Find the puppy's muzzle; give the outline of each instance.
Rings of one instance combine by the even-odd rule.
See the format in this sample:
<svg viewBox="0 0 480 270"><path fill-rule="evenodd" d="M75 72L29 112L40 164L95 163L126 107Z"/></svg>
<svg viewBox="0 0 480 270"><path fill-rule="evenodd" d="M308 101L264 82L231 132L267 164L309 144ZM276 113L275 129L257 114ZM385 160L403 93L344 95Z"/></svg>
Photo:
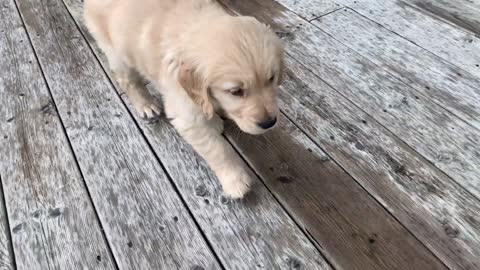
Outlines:
<svg viewBox="0 0 480 270"><path fill-rule="evenodd" d="M270 117L264 121L256 124L263 129L269 129L273 127L276 123L277 122L277 118L275 117Z"/></svg>

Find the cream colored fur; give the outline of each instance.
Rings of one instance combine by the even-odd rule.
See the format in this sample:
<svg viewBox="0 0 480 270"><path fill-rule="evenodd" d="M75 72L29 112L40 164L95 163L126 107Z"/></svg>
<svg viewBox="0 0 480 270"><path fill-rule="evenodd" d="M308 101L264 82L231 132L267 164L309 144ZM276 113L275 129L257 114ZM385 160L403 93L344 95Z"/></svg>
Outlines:
<svg viewBox="0 0 480 270"><path fill-rule="evenodd" d="M222 7L212 0L85 0L84 13L87 26L106 56L118 82L141 115L147 118L157 117L160 112L149 93L141 86L137 72L156 84L163 97L165 113L174 126L183 137L207 162L216 174L226 194L234 198L241 198L249 189L252 180L244 163L221 134L223 130L223 120L219 117L220 113L231 119L245 132L252 134L261 134L267 130L257 124L278 115L277 99L277 90L282 78L283 64L283 49L280 42L267 26L250 17L232 16L226 13Z"/></svg>

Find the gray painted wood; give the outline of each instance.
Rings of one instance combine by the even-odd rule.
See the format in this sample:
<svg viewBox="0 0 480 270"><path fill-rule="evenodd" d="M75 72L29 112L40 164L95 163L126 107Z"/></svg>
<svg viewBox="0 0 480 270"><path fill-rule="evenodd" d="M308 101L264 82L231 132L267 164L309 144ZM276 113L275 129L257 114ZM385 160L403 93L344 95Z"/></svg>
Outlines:
<svg viewBox="0 0 480 270"><path fill-rule="evenodd" d="M124 102L129 105L129 109L135 117L145 135L176 185L218 256L227 269L331 269L316 248L281 207L265 186L257 181L251 193L242 201L233 201L225 198L222 194L222 190L216 177L203 160L178 134L166 119L162 118L158 123L150 124L141 120L125 95L123 95ZM67 7L87 38L109 76L108 63L103 54L89 34L84 24L82 14L82 2L75 0L66 0ZM158 95L158 92L150 85L150 92ZM118 92L123 91L117 86Z"/></svg>
<svg viewBox="0 0 480 270"><path fill-rule="evenodd" d="M14 269L9 246L13 244L18 269L115 269L108 246L102 235L101 229L88 194L65 135L58 115L53 104L27 36L13 1L1 0L0 5L0 75L0 125L1 129L0 158L1 179L10 228L3 227L6 223L5 208L0 206L0 269ZM5 234L11 232L11 241ZM3 198L0 194L0 204L3 204Z"/></svg>
<svg viewBox="0 0 480 270"><path fill-rule="evenodd" d="M333 37L384 69L388 71L393 75L416 89L420 98L428 98L440 105L477 128L480 129L480 83L480 79L468 73L464 73L453 65L441 59L360 15L350 10L343 9L311 22Z"/></svg>
<svg viewBox="0 0 480 270"><path fill-rule="evenodd" d="M350 7L359 13L371 19L397 34L452 63L475 76L480 77L480 39L477 34L451 23L446 22L442 19L436 16L431 16L431 13L410 4L406 1L390 0L379 1L373 0L335 0L339 3ZM456 1L461 5L468 6L469 1Z"/></svg>
<svg viewBox="0 0 480 270"><path fill-rule="evenodd" d="M340 93L350 86L340 75L343 71L334 69L322 78L330 80L338 79L337 91L305 70L306 68L292 61L288 61L291 71L281 98L285 112L314 140L347 171L387 209L440 258L445 263L453 268L466 269L475 269L479 267L478 254L480 243L480 230L478 218L480 212L478 200L460 187L452 180L407 146L352 103L346 100ZM287 51L294 57L310 65L309 69L324 72L326 68L312 62L321 63L325 66L342 61L342 51L322 51L318 48L330 48L330 38L320 31L306 32L306 29L316 29L310 25L303 27L305 22L272 1L262 1L261 6L254 1L243 2L235 1L225 1L238 12L255 16L261 20L270 24L283 37L287 44ZM324 60L326 56L339 56L328 61ZM335 41L334 46L342 48L341 44ZM365 90L361 92L368 94L373 91ZM351 66L362 65L362 61ZM350 83L356 85L358 80ZM354 53L349 55L358 58ZM363 107L369 104L359 104Z"/></svg>
<svg viewBox="0 0 480 270"><path fill-rule="evenodd" d="M220 269L218 262L212 253L187 210L163 170L118 96L115 92L65 7L61 1L32 1L17 1L42 68L64 124L69 138L95 205L118 266L123 269Z"/></svg>
<svg viewBox="0 0 480 270"><path fill-rule="evenodd" d="M0 270L14 270L14 257L10 231L7 218L6 207L4 204L4 198L3 191L1 183L1 177L0 180Z"/></svg>

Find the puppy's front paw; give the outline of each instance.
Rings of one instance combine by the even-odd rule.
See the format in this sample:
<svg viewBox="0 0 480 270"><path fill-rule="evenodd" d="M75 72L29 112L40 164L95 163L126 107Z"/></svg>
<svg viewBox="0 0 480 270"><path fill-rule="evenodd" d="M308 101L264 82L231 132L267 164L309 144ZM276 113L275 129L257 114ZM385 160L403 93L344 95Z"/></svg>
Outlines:
<svg viewBox="0 0 480 270"><path fill-rule="evenodd" d="M151 121L152 120L157 120L161 113L161 111L158 106L152 103L147 103L141 105L135 106L137 111L143 119Z"/></svg>
<svg viewBox="0 0 480 270"><path fill-rule="evenodd" d="M221 176L220 180L222 184L223 190L226 195L233 199L238 199L243 198L246 193L250 190L250 187L253 181L249 174L243 170L239 170L237 171L230 171L225 175Z"/></svg>

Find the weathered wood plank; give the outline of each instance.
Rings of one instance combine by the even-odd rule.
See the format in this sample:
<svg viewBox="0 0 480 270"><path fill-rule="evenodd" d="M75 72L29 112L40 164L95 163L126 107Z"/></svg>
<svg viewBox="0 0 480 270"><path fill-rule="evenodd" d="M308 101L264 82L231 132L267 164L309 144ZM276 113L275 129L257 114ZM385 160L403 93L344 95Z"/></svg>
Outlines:
<svg viewBox="0 0 480 270"><path fill-rule="evenodd" d="M304 135L290 123L286 122L271 135L260 137L241 136L237 131L231 128L227 129L229 139L251 158L252 164L268 183L270 188L276 190L275 194L289 211L329 258L332 263L341 269L381 269L386 266L393 269L408 265L420 268L431 267L438 269L442 267L420 243L415 239L345 173L342 169L331 162L323 162L327 157ZM244 203L236 203L227 208L234 208L234 215L219 204L219 186L204 163L178 136L169 125L161 120L161 124L155 125L140 123L148 139L170 174L175 179L182 179L177 185L213 246L218 251L220 258L229 257L234 250L242 250L242 265L248 269L265 256L271 257L270 261L274 262L275 257L269 254L273 251L285 249L296 250L294 245L298 240L292 241L284 238L293 232L293 236L297 238L295 230L278 228L277 224L290 223L277 208L270 195L263 185L257 184ZM80 1L66 0L67 6L88 37L88 33L83 26ZM247 232L262 234L262 241L251 242L231 237L237 234L241 236ZM295 256L289 256L304 264L307 253L300 248ZM242 246L252 246L256 250L264 249L265 255L253 255ZM271 269L282 266L263 260L261 265L267 269ZM87 37L107 68L107 63L92 39ZM237 261L231 259L224 264L241 265ZM295 183L287 185L282 182L288 182L294 177ZM239 230L235 224L242 224L243 229ZM374 225L369 220L378 220ZM199 197L192 196L195 191ZM305 270L313 267L306 265Z"/></svg>
<svg viewBox="0 0 480 270"><path fill-rule="evenodd" d="M342 95L351 100L379 122L420 153L460 184L480 199L480 169L480 148L475 146L480 139L478 131L452 115L447 111L426 98L421 98L414 89L401 82L386 71L366 58L359 55L329 35L289 12L286 16L277 18L274 22L290 29L284 35L289 53L311 69L326 82L340 91Z"/></svg>
<svg viewBox="0 0 480 270"><path fill-rule="evenodd" d="M452 115L446 110L427 99L422 97L412 88L392 76L386 71L365 58L359 55L317 28L309 25L295 31L295 38L289 40L290 52L297 59L304 63L326 82L342 93L347 99L351 100L379 122L438 167L462 186L480 199L480 169L480 150L477 146L480 136L478 131Z"/></svg>
<svg viewBox="0 0 480 270"><path fill-rule="evenodd" d="M0 246L4 247L13 244L18 269L116 269L108 246L102 235L101 229L82 178L70 149L58 115L53 104L27 36L13 1L0 0L0 71L0 99L2 103L0 110L1 131L0 164L1 179L3 186L12 240L2 239ZM10 260L1 253L0 268L15 268ZM6 217L0 217L0 223L5 224ZM0 205L4 201L0 197Z"/></svg>
<svg viewBox="0 0 480 270"><path fill-rule="evenodd" d="M329 13L334 11L342 7L341 3L337 3L333 0L300 0L302 1L296 0L279 0L278 2L306 20L311 20Z"/></svg>
<svg viewBox="0 0 480 270"><path fill-rule="evenodd" d="M160 119L158 123L152 125L141 120L125 95L123 95L124 101L132 112L149 142L167 170L205 234L224 266L228 269L331 269L314 246L282 208L262 183L257 183L250 194L242 201L232 201L222 197L222 190L216 177L206 164L180 136L165 119ZM82 14L82 2L77 0L66 0L67 7L78 24L100 60L106 71L111 76L107 61L84 25ZM160 94L154 88L150 92ZM123 91L118 86L117 91Z"/></svg>
<svg viewBox="0 0 480 270"><path fill-rule="evenodd" d="M407 3L423 12L432 16L440 18L461 28L465 29L474 33L478 37L480 37L480 2L477 0L436 0L402 0Z"/></svg>
<svg viewBox="0 0 480 270"><path fill-rule="evenodd" d="M289 77L293 80L297 77L296 83L284 86L286 90L282 91L282 99L285 111L313 139L380 202L450 267L463 269L475 269L479 267L476 250L480 250L480 231L478 217L480 212L478 200L458 186L449 178L379 125L336 91L304 70L302 66L290 61L291 71ZM324 67L315 66L310 62L319 62L326 66L342 59L321 60L320 56L340 55L343 51L319 51L319 48L330 48L329 37L309 25L302 27L306 23L272 1L262 1L260 6L257 1L225 1L228 5L241 13L253 15L261 20L271 24L284 38L289 53L307 63L317 72L328 70ZM338 78L341 71L332 69L324 79L336 78L339 82L338 89L349 88L348 82ZM315 29L309 34L305 29ZM317 44L310 39L319 39ZM355 54L346 54L356 58ZM313 61L307 60L305 54ZM334 43L338 47L343 45Z"/></svg>
<svg viewBox="0 0 480 270"><path fill-rule="evenodd" d="M6 207L4 203L4 199L2 185L2 180L0 175L0 270L13 270L15 266L13 250L10 232L9 226L7 218Z"/></svg>
<svg viewBox="0 0 480 270"><path fill-rule="evenodd" d="M311 22L333 37L383 68L390 72L405 83L415 88L422 99L427 97L477 128L480 129L480 83L480 79L470 74L460 71L453 65L439 58L360 15L348 9L336 12Z"/></svg>
<svg viewBox="0 0 480 270"><path fill-rule="evenodd" d="M444 265L400 224L346 173L293 124L283 116L278 128L259 138L253 138L229 127L226 132L229 138L265 181L268 187L311 236L332 264L338 269L418 269L447 269Z"/></svg>
<svg viewBox="0 0 480 270"><path fill-rule="evenodd" d="M429 16L415 6L408 4L404 1L392 0L377 1L375 0L335 0L339 3L350 7L359 13L416 44L478 77L480 77L480 40L475 33L446 22L435 17Z"/></svg>
<svg viewBox="0 0 480 270"><path fill-rule="evenodd" d="M479 203L472 195L466 192L438 170L376 123L373 119L344 99L331 88L308 72L295 62L289 60L290 69L281 99L285 112L349 173L415 235L448 265L454 269L476 269L479 263L477 253L480 242L480 229L478 217L480 212Z"/></svg>
<svg viewBox="0 0 480 270"><path fill-rule="evenodd" d="M472 128L462 121L453 116L447 111L427 99L419 97L415 90L398 81L384 70L365 58L361 57L328 35L314 27L307 25L295 31L295 37L289 41L291 54L304 63L331 86L341 91L342 95L353 101L365 111L395 134L475 195L480 198L480 168L480 148L476 147L480 137L477 130Z"/></svg>
<svg viewBox="0 0 480 270"><path fill-rule="evenodd" d="M55 101L60 115L64 121L67 133L102 223L106 235L120 269L220 269L218 263L182 202L118 96L114 91L66 9L61 1L49 1L33 0L17 2Z"/></svg>

